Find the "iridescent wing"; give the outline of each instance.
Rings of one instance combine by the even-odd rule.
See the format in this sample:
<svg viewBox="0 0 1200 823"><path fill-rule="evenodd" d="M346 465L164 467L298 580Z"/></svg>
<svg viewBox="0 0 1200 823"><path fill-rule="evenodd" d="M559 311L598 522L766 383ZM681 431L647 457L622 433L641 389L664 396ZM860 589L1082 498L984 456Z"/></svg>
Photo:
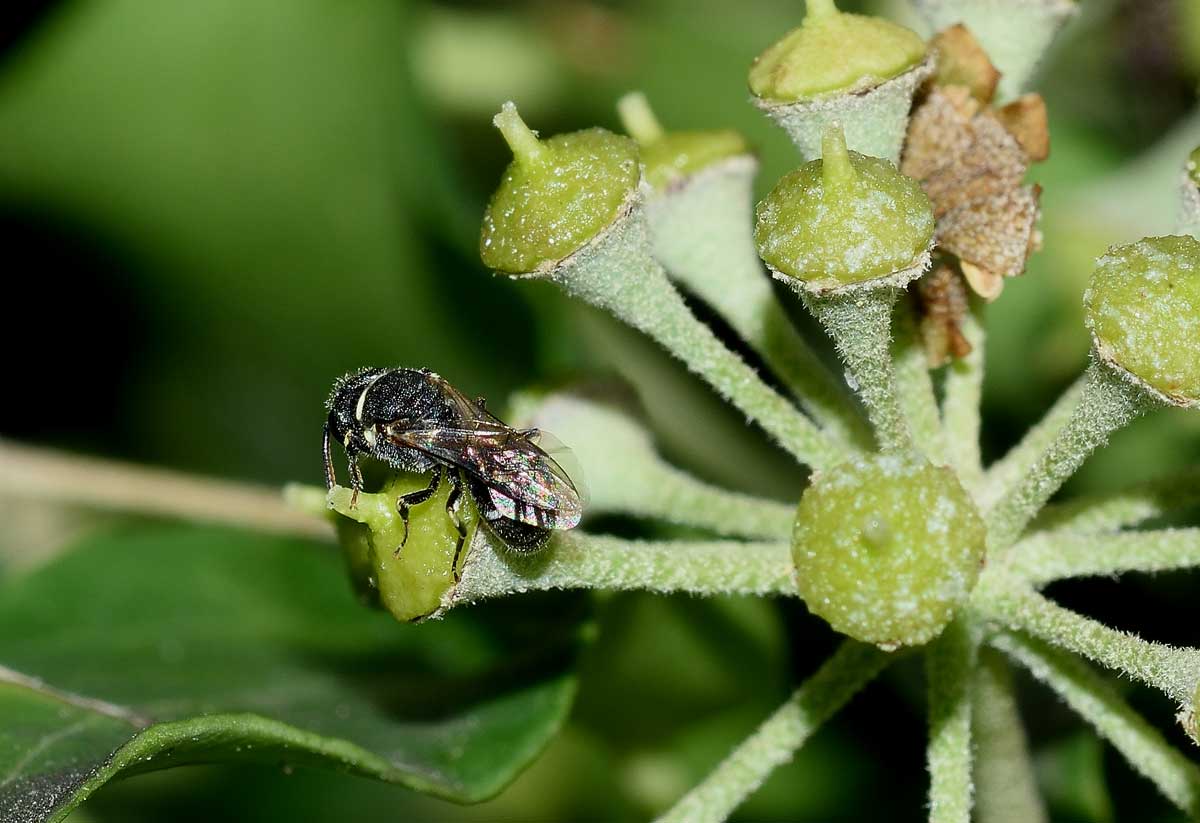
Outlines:
<svg viewBox="0 0 1200 823"><path fill-rule="evenodd" d="M506 425L467 400L483 419L467 420L444 426L436 425L423 428L389 431L389 437L399 445L416 449L440 461L463 469L481 481L488 489L492 504L503 517L544 528L569 530L579 523L583 507L579 489L560 465L534 442L535 432L518 431Z"/></svg>

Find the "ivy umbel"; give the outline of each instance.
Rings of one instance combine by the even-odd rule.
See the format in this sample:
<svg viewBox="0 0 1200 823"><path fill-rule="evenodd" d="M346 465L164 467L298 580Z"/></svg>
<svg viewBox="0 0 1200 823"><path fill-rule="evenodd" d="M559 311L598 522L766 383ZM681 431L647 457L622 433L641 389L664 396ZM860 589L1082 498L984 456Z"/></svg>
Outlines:
<svg viewBox="0 0 1200 823"><path fill-rule="evenodd" d="M1200 405L1200 241L1186 233L1112 248L1099 260L1084 302L1093 355L1085 375L1009 455L985 468L978 453L984 305L1036 246L1036 188L1021 185L1028 164L1044 157L1044 108L1024 87L1045 46L1074 8L1063 0L1013 0L1001 15L985 0L933 0L917 4L936 27L959 22L935 51L914 33L882 20L841 13L830 0L810 0L807 20L765 51L749 72L754 103L789 132L805 161L753 209L750 190L758 164L739 135L726 131L674 133L663 128L641 94L622 99L619 112L631 138L594 129L542 139L508 102L494 120L514 156L484 216L480 253L487 267L514 279L544 279L654 339L813 473L796 508L712 487L665 463L634 416L600 399L568 391L516 398L514 425L545 428L575 448L591 484L589 514L620 513L699 527L715 536L701 541L635 541L577 531L556 534L541 553L517 555L466 512L471 538L455 583L439 501L412 510L412 550L395 557L394 496L424 483L404 476L350 507L346 488L330 492L351 569L367 594L405 621L489 598L546 588L615 588L800 597L846 639L838 652L663 819L721 821L864 684L900 655L924 654L929 694L929 819L967 823L975 806L992 819L1044 819L1014 708L1009 667L1013 661L1055 691L1172 801L1190 814L1200 813L1200 768L1125 704L1092 663L1141 681L1171 701L1185 730L1196 736L1200 651L1146 641L1065 609L1038 592L1051 579L1200 567L1197 529L1130 530L1146 519L1195 501L1196 476L1042 510L1067 479L1118 427L1156 407ZM940 313L958 357L937 392L914 311L919 281L931 268L958 300ZM789 326L769 287L768 272L791 287L832 338L847 379L831 370ZM709 304L779 378L770 384L691 313L679 286ZM1183 175L1185 228L1200 225L1195 171ZM999 257L985 243L996 235L1012 239ZM910 130L909 113L929 99L932 105ZM1006 166L987 163L1002 151Z"/></svg>

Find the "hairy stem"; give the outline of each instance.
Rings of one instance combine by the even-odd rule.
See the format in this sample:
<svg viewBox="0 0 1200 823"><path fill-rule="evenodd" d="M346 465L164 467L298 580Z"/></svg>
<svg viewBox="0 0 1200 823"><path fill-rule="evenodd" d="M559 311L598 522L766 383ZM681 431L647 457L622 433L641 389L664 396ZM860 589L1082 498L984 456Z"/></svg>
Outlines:
<svg viewBox="0 0 1200 823"><path fill-rule="evenodd" d="M1047 507L1031 525L1041 533L1100 534L1134 526L1153 518L1200 503L1200 468L1194 468L1113 492L1078 498L1064 503Z"/></svg>
<svg viewBox="0 0 1200 823"><path fill-rule="evenodd" d="M899 291L896 287L885 286L874 289L859 289L820 295L802 293L805 304L831 336L865 405L882 449L891 452L907 452L913 448L913 438L898 396L891 350L892 313Z"/></svg>
<svg viewBox="0 0 1200 823"><path fill-rule="evenodd" d="M765 539L787 539L795 516L795 504L784 504L722 489L701 481L667 463L656 452L650 432L614 404L563 391L544 398L518 396L514 411L519 426L543 429L570 446L583 471L590 498L587 505L587 514L614 513L655 518L728 536Z"/></svg>
<svg viewBox="0 0 1200 823"><path fill-rule="evenodd" d="M988 514L989 550L994 553L1002 552L1014 543L1032 518L1095 449L1106 442L1109 435L1149 408L1153 402L1145 393L1119 376L1113 368L1094 360L1087 373L1087 381L1073 413L1039 457L1005 494Z"/></svg>
<svg viewBox="0 0 1200 823"><path fill-rule="evenodd" d="M690 791L673 807L658 819L659 823L717 823L724 820L754 791L762 784L775 768L788 762L813 733L894 658L876 647L847 640L838 651L748 738L740 744L698 785Z"/></svg>
<svg viewBox="0 0 1200 823"><path fill-rule="evenodd" d="M749 543L737 541L646 541L591 535L578 531L557 533L545 548L529 555L514 551L484 528L477 530L458 585L448 593L446 607L529 591L559 589L647 590L661 593L686 592L701 595L727 594L796 595L789 543Z"/></svg>
<svg viewBox="0 0 1200 823"><path fill-rule="evenodd" d="M947 445L932 379L929 370L928 361L910 301L906 299L899 301L896 311L896 333L892 348L897 396L914 438L914 446L936 465L946 464Z"/></svg>
<svg viewBox="0 0 1200 823"><path fill-rule="evenodd" d="M977 301L973 301L971 310L963 319L960 330L973 349L966 357L953 361L946 369L942 418L945 434L946 456L967 489L974 495L978 494L983 478L980 444L982 391L984 372L984 353L985 335L980 316L982 310Z"/></svg>
<svg viewBox="0 0 1200 823"><path fill-rule="evenodd" d="M670 275L714 309L771 367L810 415L832 435L849 444L864 448L873 446L873 435L843 381L833 374L788 319L776 299L753 241L752 186L757 163L749 156L731 158L692 177L684 186L658 194L647 201L646 208L654 254Z"/></svg>
<svg viewBox="0 0 1200 823"><path fill-rule="evenodd" d="M926 656L929 708L929 740L927 752L927 764L930 774L929 799L929 823L970 823L973 789L972 778L971 698L969 689L977 646L962 620L955 620L929 646Z"/></svg>
<svg viewBox="0 0 1200 823"><path fill-rule="evenodd" d="M984 616L1012 629L1019 630L1079 654L1158 689L1181 705L1190 703L1200 683L1200 649L1178 648L1155 642L1145 641L1134 635L1114 629L1059 606L1026 586L990 569L982 577L973 595L973 604Z"/></svg>
<svg viewBox="0 0 1200 823"><path fill-rule="evenodd" d="M676 289L669 283L661 266L650 256L644 217L640 206L636 206L602 238L566 262L555 277L569 294L606 311L655 340L766 431L798 460L818 468L835 464L846 458L846 449L827 436L786 399L769 387L750 366L718 340L712 331L693 315Z"/></svg>
<svg viewBox="0 0 1200 823"><path fill-rule="evenodd" d="M986 470L980 494L980 504L984 510L989 509L1024 476L1052 442L1076 410L1088 381L1086 373L1078 378L1056 401L1039 422L1028 430L1021 441Z"/></svg>
<svg viewBox="0 0 1200 823"><path fill-rule="evenodd" d="M1038 791L1033 766L1015 696L1011 671L1005 659L992 650L984 648L980 652L972 683L972 720L975 742L975 812L977 823L1045 823L1049 818Z"/></svg>
<svg viewBox="0 0 1200 823"><path fill-rule="evenodd" d="M1105 680L1083 663L1064 652L1038 640L1011 633L1002 633L991 640L993 644L1016 660L1059 695L1069 707L1090 724L1124 756L1133 769L1154 783L1166 798L1193 817L1200 817L1200 768L1168 743L1161 734L1131 708Z"/></svg>
<svg viewBox="0 0 1200 823"><path fill-rule="evenodd" d="M214 523L276 533L331 539L335 531L326 517L311 515L287 505L280 490L263 486L200 477L116 461L77 456L0 440L0 494L21 498L54 501L62 504Z"/></svg>
<svg viewBox="0 0 1200 823"><path fill-rule="evenodd" d="M1032 586L1040 586L1062 578L1117 575L1128 572L1154 572L1200 567L1200 529L1190 528L1104 535L1038 534L1020 543L1003 559L1005 570Z"/></svg>

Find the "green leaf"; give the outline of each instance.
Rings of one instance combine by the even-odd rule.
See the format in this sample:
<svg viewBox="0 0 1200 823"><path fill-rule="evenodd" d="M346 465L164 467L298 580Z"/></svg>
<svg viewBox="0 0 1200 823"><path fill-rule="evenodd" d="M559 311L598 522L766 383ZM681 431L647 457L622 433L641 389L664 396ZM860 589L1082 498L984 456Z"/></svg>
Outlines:
<svg viewBox="0 0 1200 823"><path fill-rule="evenodd" d="M355 603L336 552L319 544L212 529L164 527L97 536L39 572L0 585L0 818L6 821L58 820L112 777L195 763L232 761L332 768L393 782L449 799L472 803L495 794L538 754L562 724L575 692L574 660L580 637L581 599L565 597L521 598L521 602L462 610L443 621L407 626Z"/></svg>

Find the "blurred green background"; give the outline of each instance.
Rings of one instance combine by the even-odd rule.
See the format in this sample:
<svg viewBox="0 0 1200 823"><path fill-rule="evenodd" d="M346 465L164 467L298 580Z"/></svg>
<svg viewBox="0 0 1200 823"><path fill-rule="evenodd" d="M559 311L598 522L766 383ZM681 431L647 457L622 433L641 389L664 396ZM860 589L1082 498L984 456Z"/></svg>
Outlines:
<svg viewBox="0 0 1200 823"><path fill-rule="evenodd" d="M0 406L0 436L238 479L319 482L318 433L325 394L336 375L365 364L427 366L497 403L519 386L611 370L637 382L669 454L715 480L793 499L801 480L730 412L721 410L658 353L544 289L495 279L481 268L476 251L479 214L508 157L489 120L503 99L515 99L530 124L546 133L616 123L613 101L628 88L643 88L669 128L741 128L762 154L764 188L797 163L789 143L746 103L745 72L752 57L801 18L799 0L469 3L347 0L72 0L8 10L0 56L0 240L4 253L8 401ZM707 602L622 595L601 602L601 639L590 657L573 724L540 762L496 802L464 809L355 778L317 773L199 767L133 779L107 788L75 816L82 820L498 820L600 820L645 818L695 781L785 695L793 678L812 669L834 640L801 606L732 600ZM1078 304L1092 261L1107 245L1173 230L1178 170L1199 139L1200 5L1196 0L1088 0L1051 55L1040 84L1051 113L1052 156L1031 175L1043 185L1045 248L991 309L985 418L987 455L1001 454L1080 371L1088 349ZM924 819L923 712L919 671L902 668L868 692L742 810L741 819L877 820L879 798L887 798L889 819ZM1042 692L1024 689L1044 783L1058 820L1173 820L1164 804ZM1070 490L1112 487L1197 461L1200 446L1197 416L1163 412L1136 423L1089 463ZM1188 643L1187 579L1124 582L1062 586L1058 599L1158 639ZM62 537L44 512L5 506L2 544L12 549ZM673 422L681 403L707 403L703 428L684 433ZM903 1L857 5L918 25ZM1151 699L1143 707L1166 729L1170 716Z"/></svg>

